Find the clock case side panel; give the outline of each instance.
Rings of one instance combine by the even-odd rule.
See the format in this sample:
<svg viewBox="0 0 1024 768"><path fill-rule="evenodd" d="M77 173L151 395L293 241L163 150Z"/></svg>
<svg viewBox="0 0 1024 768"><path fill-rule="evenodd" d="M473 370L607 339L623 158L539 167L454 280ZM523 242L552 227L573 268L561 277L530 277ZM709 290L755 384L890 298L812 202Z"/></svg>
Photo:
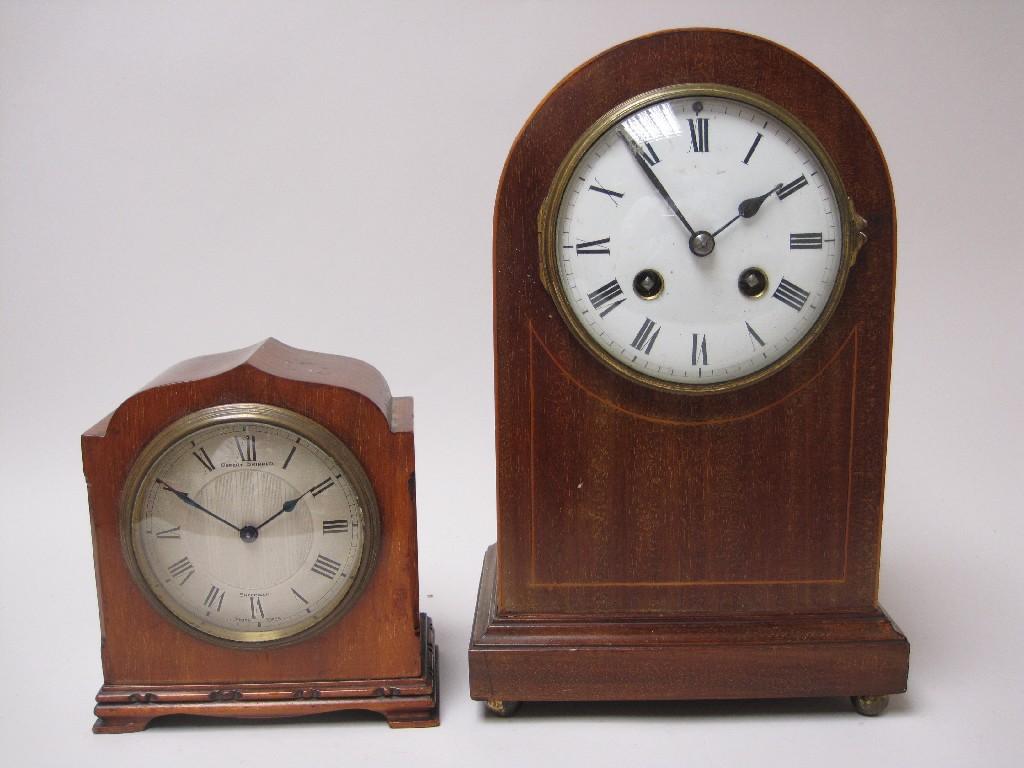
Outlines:
<svg viewBox="0 0 1024 768"><path fill-rule="evenodd" d="M105 686L187 685L229 682L241 684L419 678L426 674L418 591L414 464L411 398L374 397L329 383L339 379L350 385L369 369L380 379L376 392L387 391L387 385L372 368L356 360L354 376L349 358L321 355L320 383L270 374L263 368L272 367L294 352L292 367L309 362L308 354L271 341L258 346L237 366L204 379L203 365L175 383L159 384L137 393L82 438L83 462L88 487L102 631L102 652ZM294 643L271 648L228 647L211 643L170 623L146 598L125 562L118 525L125 477L144 446L172 421L203 408L241 402L272 404L298 413L328 428L350 448L365 470L377 499L381 520L381 539L376 565L363 592L347 613L319 632ZM333 367L350 370L339 377Z"/></svg>
<svg viewBox="0 0 1024 768"><path fill-rule="evenodd" d="M603 53L574 71L545 98L517 137L507 160L496 199L494 227L496 434L498 523L496 609L497 616L590 615L632 615L642 613L841 611L875 614L876 607L892 327L895 259L895 213L888 171L875 138L855 106L830 79L800 57L767 40L721 30L674 30L631 41ZM752 387L712 396L683 396L656 391L622 379L595 360L570 334L541 284L537 215L559 164L578 136L604 113L635 94L669 85L694 82L722 84L759 93L795 115L817 136L835 163L859 212L868 219L868 240L849 276L845 293L825 331L792 364ZM574 585L574 573L557 589L537 585L536 542L555 536L565 510L555 500L568 482L584 484L636 466L631 449L619 442L595 447L604 456L588 477L568 477L558 443L580 442L578 427L610 404L634 420L628 428L642 433L649 422L677 424L683 429L710 424L732 424L737 442L766 453L770 448L763 433L771 420L785 419L799 394L824 374L845 349L853 369L845 389L833 387L810 405L820 408L838 402L822 419L848 436L838 465L822 466L823 475L841 477L848 487L837 527L844 539L844 573L831 584L777 588L771 585L695 584L640 585L641 577L627 578L617 585ZM567 407L539 383L561 376L570 379L569 390L585 382L578 401ZM786 462L801 462L812 470L821 459L814 444L806 443L789 452ZM801 515L815 515L815 497L811 494L794 502ZM671 506L652 503L651 517L673 515ZM769 474L787 468L782 459L761 469ZM549 404L541 421L532 416L545 403ZM677 464L664 471L685 475ZM658 455L655 439L648 453Z"/></svg>

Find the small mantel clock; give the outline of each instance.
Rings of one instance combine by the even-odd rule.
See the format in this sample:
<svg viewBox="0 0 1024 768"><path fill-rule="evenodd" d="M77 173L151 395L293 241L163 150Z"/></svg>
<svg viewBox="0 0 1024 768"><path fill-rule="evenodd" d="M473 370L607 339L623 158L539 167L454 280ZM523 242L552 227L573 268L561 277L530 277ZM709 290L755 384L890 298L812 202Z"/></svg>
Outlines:
<svg viewBox="0 0 1024 768"><path fill-rule="evenodd" d="M878 144L860 112L834 83L804 59L769 41L737 32L698 29L663 32L622 44L588 61L563 80L535 110L510 151L496 198L494 242L498 541L485 558L469 655L471 695L506 715L522 700L697 699L850 696L862 714L880 713L891 693L905 691L910 646L877 603L895 265L895 215L890 180Z"/></svg>
<svg viewBox="0 0 1024 768"><path fill-rule="evenodd" d="M429 617L419 613L411 398L393 398L383 377L369 365L354 359L302 351L270 339L251 348L193 359L171 368L82 436L83 460L88 487L101 622L104 683L97 696L95 732L141 731L154 717L181 714L227 717L286 717L348 709L368 709L382 713L393 727L438 724L436 651Z"/></svg>

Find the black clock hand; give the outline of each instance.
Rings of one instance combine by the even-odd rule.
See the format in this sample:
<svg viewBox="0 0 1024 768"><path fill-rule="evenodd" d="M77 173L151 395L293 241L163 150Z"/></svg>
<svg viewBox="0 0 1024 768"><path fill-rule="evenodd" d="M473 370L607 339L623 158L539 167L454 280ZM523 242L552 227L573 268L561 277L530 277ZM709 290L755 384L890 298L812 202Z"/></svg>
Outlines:
<svg viewBox="0 0 1024 768"><path fill-rule="evenodd" d="M293 511L298 502L306 495L314 490L319 486L314 486L293 499L284 502L280 510L269 517L256 527L257 532L273 520L285 513Z"/></svg>
<svg viewBox="0 0 1024 768"><path fill-rule="evenodd" d="M239 527L222 518L204 507L189 497L187 493L178 490L159 478L156 478L155 482L162 486L167 490L171 492L188 505L200 510L208 515L230 527L236 531L241 531Z"/></svg>
<svg viewBox="0 0 1024 768"><path fill-rule="evenodd" d="M717 230L712 233L712 237L716 236L741 217L746 218L751 218L757 214L764 201L771 195L775 193L784 185L780 183L767 192L762 195L746 199L739 204L738 209L738 214Z"/></svg>
<svg viewBox="0 0 1024 768"><path fill-rule="evenodd" d="M685 227L692 237L695 233L693 229L647 162L639 145L621 128L618 133L626 144L634 158L652 184L667 203L672 211Z"/></svg>

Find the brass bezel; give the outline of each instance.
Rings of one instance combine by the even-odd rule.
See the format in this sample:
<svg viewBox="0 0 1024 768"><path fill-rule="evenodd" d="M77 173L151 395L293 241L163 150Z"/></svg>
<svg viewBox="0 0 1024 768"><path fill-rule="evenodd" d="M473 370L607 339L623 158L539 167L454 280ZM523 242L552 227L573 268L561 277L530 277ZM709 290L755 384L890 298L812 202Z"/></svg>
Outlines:
<svg viewBox="0 0 1024 768"><path fill-rule="evenodd" d="M361 463L343 441L323 426L300 414L276 406L253 403L239 403L211 407L186 415L164 429L144 447L129 473L121 499L119 525L123 555L133 578L151 605L175 626L206 642L237 649L263 649L297 643L319 633L335 622L351 608L364 590L375 567L380 545L380 519L376 497ZM236 422L251 423L274 426L288 430L312 443L337 463L357 493L365 517L363 554L355 579L330 610L318 620L311 615L309 621L286 629L252 632L221 629L222 634L213 634L190 623L155 593L142 571L136 552L133 524L142 513L143 489L149 487L156 464L171 448L196 431L215 425Z"/></svg>
<svg viewBox="0 0 1024 768"><path fill-rule="evenodd" d="M736 87L714 84L701 83L671 85L640 94L616 106L591 125L578 139L560 165L540 209L538 220L541 281L570 330L589 352L608 368L632 381L657 390L685 394L711 394L736 390L763 380L788 365L819 335L832 316L845 288L847 276L866 237L863 231L865 222L855 211L834 163L817 138L791 113L760 95ZM842 252L835 282L824 310L800 341L773 363L749 374L726 381L703 384L672 382L638 372L612 356L595 342L571 309L559 276L557 257L557 219L563 196L576 167L585 154L598 139L631 114L665 100L700 96L722 98L747 104L772 116L800 139L816 157L827 177L836 199L841 225Z"/></svg>

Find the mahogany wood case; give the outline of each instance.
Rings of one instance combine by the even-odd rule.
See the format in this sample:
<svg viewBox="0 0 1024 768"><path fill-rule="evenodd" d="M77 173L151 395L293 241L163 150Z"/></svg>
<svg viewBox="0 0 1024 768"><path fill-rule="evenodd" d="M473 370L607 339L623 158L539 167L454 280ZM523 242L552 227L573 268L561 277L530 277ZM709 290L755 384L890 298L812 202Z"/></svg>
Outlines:
<svg viewBox="0 0 1024 768"><path fill-rule="evenodd" d="M906 690L910 645L877 604L895 274L895 210L888 170L872 132L850 99L816 67L779 45L741 33L700 29L663 32L616 46L579 67L553 89L530 117L509 153L497 194L494 223L495 360L498 542L486 553L469 653L471 696L481 700L697 699L889 694ZM579 136L604 113L638 93L682 83L717 83L756 92L791 112L811 130L832 157L859 212L867 219L867 236L836 312L820 336L790 365L757 384L721 394L693 395L660 391L629 381L602 364L573 337L539 279L538 213L561 162Z"/></svg>
<svg viewBox="0 0 1024 768"><path fill-rule="evenodd" d="M82 436L82 445L91 516L101 624L104 683L97 696L97 733L141 730L153 718L177 713L233 717L281 717L349 709L369 709L383 713L392 726L437 725L436 651L429 618L419 612L413 440L411 398L392 398L384 378L371 366L354 359L297 350L271 339L248 349L193 359L171 368ZM231 403L267 403L289 409L326 427L348 446L365 469L379 505L381 536L376 565L364 590L350 610L319 633L293 644L269 648L239 648L211 643L172 624L148 600L126 564L118 519L126 477L140 451L163 429L181 417L204 408Z"/></svg>

